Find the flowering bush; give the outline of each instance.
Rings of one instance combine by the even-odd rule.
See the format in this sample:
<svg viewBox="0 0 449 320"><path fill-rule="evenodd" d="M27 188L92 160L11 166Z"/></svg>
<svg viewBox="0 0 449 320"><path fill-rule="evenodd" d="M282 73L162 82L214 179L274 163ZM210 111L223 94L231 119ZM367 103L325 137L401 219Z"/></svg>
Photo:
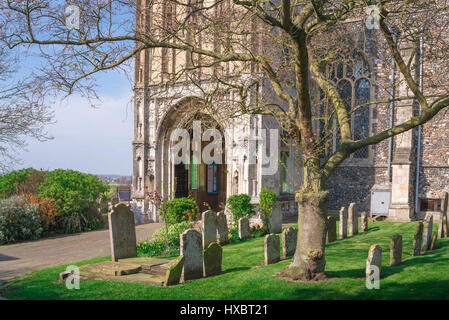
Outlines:
<svg viewBox="0 0 449 320"><path fill-rule="evenodd" d="M191 223L189 222L180 222L182 223L178 223L171 225L168 226L168 235L169 247L175 247L179 248L180 244L180 236L183 232L191 227ZM154 232L153 236L153 240L154 239L162 240L166 242L166 234L165 227L162 227Z"/></svg>
<svg viewBox="0 0 449 320"><path fill-rule="evenodd" d="M22 240L36 240L41 236L43 229L41 225L41 218L39 214L39 209L37 205L32 205L28 204L20 197L15 196L0 201L0 244L7 244L16 242Z"/></svg>
<svg viewBox="0 0 449 320"><path fill-rule="evenodd" d="M159 256L174 256L179 255L179 247L172 247L166 248L166 244L165 240L161 239L154 239L150 240L146 239L146 240L138 242L137 246L137 250L138 256L156 257Z"/></svg>
<svg viewBox="0 0 449 320"><path fill-rule="evenodd" d="M57 222L56 217L57 219L58 214L55 207L56 205L55 200L38 196L33 194L25 194L20 197L23 198L26 203L36 205L38 206L38 212L42 220L42 226L44 232L57 231Z"/></svg>

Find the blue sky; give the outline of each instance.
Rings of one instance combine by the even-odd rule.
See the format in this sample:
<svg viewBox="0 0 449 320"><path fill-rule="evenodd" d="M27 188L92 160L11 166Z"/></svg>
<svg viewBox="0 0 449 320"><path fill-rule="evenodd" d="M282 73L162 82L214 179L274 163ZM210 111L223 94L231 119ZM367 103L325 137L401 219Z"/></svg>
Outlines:
<svg viewBox="0 0 449 320"><path fill-rule="evenodd" d="M31 139L27 139L28 144L27 151L20 152L18 155L22 161L14 168L32 167L37 169L52 170L57 168L78 170L83 172L95 174L110 174L131 175L132 163L131 144L133 137L133 117L131 101L132 95L132 88L130 82L124 75L117 72L110 72L97 76L99 86L98 94L102 101L97 103L95 109L91 107L88 101L79 96L75 95L58 102L52 106L55 114L55 124L47 126L47 131L54 139L45 142L41 142Z"/></svg>

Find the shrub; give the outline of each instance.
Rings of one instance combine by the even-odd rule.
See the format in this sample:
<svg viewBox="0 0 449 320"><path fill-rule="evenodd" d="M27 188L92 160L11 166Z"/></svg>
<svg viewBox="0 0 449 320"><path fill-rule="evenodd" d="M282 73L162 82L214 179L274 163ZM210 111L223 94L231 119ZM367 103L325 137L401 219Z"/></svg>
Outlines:
<svg viewBox="0 0 449 320"><path fill-rule="evenodd" d="M137 245L137 250L138 256L147 256L151 257L164 256L179 256L179 248L172 247L166 248L165 240L156 239L148 240L148 239L143 241L139 241Z"/></svg>
<svg viewBox="0 0 449 320"><path fill-rule="evenodd" d="M41 236L43 229L41 225L41 218L38 211L38 206L28 204L20 197L15 196L0 201L0 244L7 244L16 242L22 240L36 240Z"/></svg>
<svg viewBox="0 0 449 320"><path fill-rule="evenodd" d="M233 195L228 198L226 202L232 214L232 218L235 226L237 226L239 218L249 218L255 214L254 209L254 205L250 203L251 197L247 194L241 194L237 195Z"/></svg>
<svg viewBox="0 0 449 320"><path fill-rule="evenodd" d="M270 233L269 230L269 226L266 224L262 225L256 225L250 228L250 232L252 236L253 237L255 238L264 236Z"/></svg>
<svg viewBox="0 0 449 320"><path fill-rule="evenodd" d="M11 173L1 176L0 177L0 199L4 199L16 194L16 190L20 183L26 180L30 174L33 169L32 168L25 169L9 172Z"/></svg>
<svg viewBox="0 0 449 320"><path fill-rule="evenodd" d="M101 181L95 176L71 170L65 170L59 169L48 173L46 178L39 188L39 196L46 198L50 198L55 200L55 208L58 213L57 223L59 228L66 233L70 233L88 231L101 227L103 224L101 215L98 209L99 205L97 199L105 199L109 190L109 185Z"/></svg>
<svg viewBox="0 0 449 320"><path fill-rule="evenodd" d="M276 194L274 191L263 188L259 194L259 203L258 207L261 212L264 225L269 227L269 224L270 218L272 214L276 199Z"/></svg>
<svg viewBox="0 0 449 320"><path fill-rule="evenodd" d="M197 206L195 201L190 197L184 197L180 198L177 198L163 202L160 209L162 215L164 220L168 224L174 224L189 221L194 221L198 219L199 215L199 210Z"/></svg>
<svg viewBox="0 0 449 320"><path fill-rule="evenodd" d="M228 234L228 238L231 243L233 243L241 241L241 240L238 233L238 228L231 228L233 229L229 229Z"/></svg>
<svg viewBox="0 0 449 320"><path fill-rule="evenodd" d="M171 225L168 226L168 235L169 247L175 247L179 248L180 246L180 235L185 231L191 227L191 223L189 222L183 221L185 222L182 222ZM167 240L165 227L163 227L155 231L153 235L153 239L163 240L165 244L166 242L166 238Z"/></svg>
<svg viewBox="0 0 449 320"><path fill-rule="evenodd" d="M57 222L56 217L57 219L58 214L56 210L56 203L54 199L45 198L32 194L25 194L21 196L25 201L26 203L36 205L38 206L38 212L42 220L42 226L44 232L57 231Z"/></svg>

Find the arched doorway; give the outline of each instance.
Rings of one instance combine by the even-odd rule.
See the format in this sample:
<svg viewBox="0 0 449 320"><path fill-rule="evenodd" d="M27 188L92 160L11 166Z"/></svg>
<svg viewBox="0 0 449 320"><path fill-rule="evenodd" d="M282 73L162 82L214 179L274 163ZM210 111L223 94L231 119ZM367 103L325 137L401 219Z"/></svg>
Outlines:
<svg viewBox="0 0 449 320"><path fill-rule="evenodd" d="M163 192L164 198L177 198L190 196L195 200L201 212L209 209L217 211L223 208L226 198L226 177L227 173L225 161L225 145L223 129L214 118L203 112L192 113L192 109L184 104L172 112L165 120L165 126L161 131L160 149L157 156L160 167L156 169L160 178L160 188ZM203 134L209 129L217 129L221 136L221 161L216 161L219 163L205 163L202 156L200 163L193 163L194 141L193 136L194 132L193 127L194 122L200 123L200 139L203 138ZM189 132L191 145L190 152L189 163L182 162L178 164L174 163L170 150L176 142L170 142L170 135L173 129L185 129ZM201 156L205 152L209 152L215 156L214 151L210 149L210 144L215 141L215 136L206 141L201 141ZM198 127L196 127L196 134L198 134ZM188 115L185 110L189 110Z"/></svg>

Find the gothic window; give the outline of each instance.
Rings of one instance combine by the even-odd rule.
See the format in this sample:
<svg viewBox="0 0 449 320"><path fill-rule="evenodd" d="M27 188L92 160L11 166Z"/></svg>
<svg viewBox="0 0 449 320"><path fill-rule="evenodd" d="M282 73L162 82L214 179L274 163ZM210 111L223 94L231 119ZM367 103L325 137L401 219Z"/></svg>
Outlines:
<svg viewBox="0 0 449 320"><path fill-rule="evenodd" d="M364 139L369 137L370 129L370 124L371 110L370 106L360 106L370 101L371 97L371 70L369 64L363 59L358 57L352 62L334 64L330 73L330 78L335 84L340 95L344 102L345 106L351 117L351 126L354 140ZM351 155L351 159L357 160L369 159L369 146L357 151ZM334 116L334 129L333 137L334 141L333 146L334 151L340 140L340 134L337 120Z"/></svg>
<svg viewBox="0 0 449 320"><path fill-rule="evenodd" d="M289 164L290 157L288 152L282 151L281 154L281 166L282 190L280 190L284 193L293 193L293 188L291 182L292 177L291 176L291 167Z"/></svg>

